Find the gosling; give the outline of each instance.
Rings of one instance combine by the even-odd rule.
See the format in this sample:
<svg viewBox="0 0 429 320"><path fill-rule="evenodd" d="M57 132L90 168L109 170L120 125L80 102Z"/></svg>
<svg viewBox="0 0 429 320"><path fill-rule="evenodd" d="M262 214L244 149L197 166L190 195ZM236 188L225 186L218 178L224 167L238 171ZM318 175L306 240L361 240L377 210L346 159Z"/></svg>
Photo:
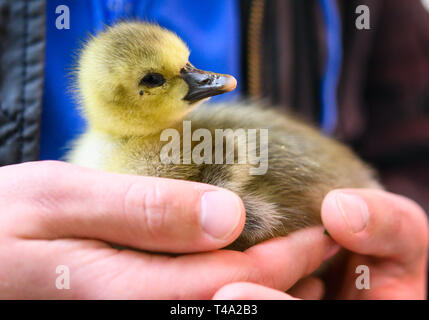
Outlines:
<svg viewBox="0 0 429 320"><path fill-rule="evenodd" d="M67 161L79 165L114 172L181 179L211 184L231 190L242 198L246 211L246 222L242 234L229 248L237 250L243 250L257 243L276 236L284 236L298 229L321 223L320 210L323 198L331 190L337 188L381 188L371 169L365 164L347 147L320 134L318 130L291 117L275 111L247 104L209 106L200 104L212 96L233 90L236 86L236 80L231 76L196 69L188 60L190 52L182 40L172 32L155 25L138 22L122 22L91 38L85 45L80 54L77 71L77 85L82 113L88 124L86 131L74 141L66 157ZM190 121L193 133L198 129L206 129L210 132L212 153L206 150L210 161L197 164L162 160L162 150L168 143L162 133L166 128L176 129L183 139L183 120ZM247 145L260 155L267 151L268 157L267 171L262 174L251 174L257 165L247 162L239 162L237 148L229 151L226 140L235 136L230 132L220 141L215 139L217 129L259 129L268 129L268 144L264 145L257 135L250 136ZM184 150L182 138L181 148L176 149L180 161L189 156ZM224 150L221 163L214 158L218 149ZM233 157L234 163L226 163L227 157ZM239 147L239 141L232 139L234 147ZM198 143L192 140L192 148Z"/></svg>

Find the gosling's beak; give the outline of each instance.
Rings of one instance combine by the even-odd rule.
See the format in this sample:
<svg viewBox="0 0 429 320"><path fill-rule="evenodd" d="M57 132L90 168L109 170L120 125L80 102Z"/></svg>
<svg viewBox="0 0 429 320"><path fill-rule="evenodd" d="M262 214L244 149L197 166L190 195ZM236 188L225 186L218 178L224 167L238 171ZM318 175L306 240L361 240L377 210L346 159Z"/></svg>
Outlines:
<svg viewBox="0 0 429 320"><path fill-rule="evenodd" d="M193 103L205 98L217 95L234 90L237 84L236 80L233 76L221 74L201 70L194 68L192 65L188 64L181 70L181 76L187 83L189 87L189 90L187 94L184 98L184 100L187 100Z"/></svg>

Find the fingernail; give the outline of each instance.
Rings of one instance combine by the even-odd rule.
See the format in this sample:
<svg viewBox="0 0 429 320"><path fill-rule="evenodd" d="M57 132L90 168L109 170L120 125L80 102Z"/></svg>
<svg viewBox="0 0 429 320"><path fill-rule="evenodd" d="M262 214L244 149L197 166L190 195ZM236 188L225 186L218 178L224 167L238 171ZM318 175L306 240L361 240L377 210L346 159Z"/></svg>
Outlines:
<svg viewBox="0 0 429 320"><path fill-rule="evenodd" d="M367 227L369 219L369 211L368 207L366 203L360 196L356 195L343 193L340 192L336 194L336 200L337 206L350 230L353 233L357 233L363 230Z"/></svg>
<svg viewBox="0 0 429 320"><path fill-rule="evenodd" d="M241 201L238 197L231 193L223 191L213 191L204 193L201 200L201 225L203 230L214 238L221 239L225 239L235 231L240 221L242 209Z"/></svg>

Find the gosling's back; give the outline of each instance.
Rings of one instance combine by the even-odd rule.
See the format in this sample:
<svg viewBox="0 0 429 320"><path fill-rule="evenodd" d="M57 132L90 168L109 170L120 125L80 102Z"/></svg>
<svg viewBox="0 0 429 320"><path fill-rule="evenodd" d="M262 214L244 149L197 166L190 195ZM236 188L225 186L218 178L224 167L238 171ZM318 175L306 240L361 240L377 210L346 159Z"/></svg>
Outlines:
<svg viewBox="0 0 429 320"><path fill-rule="evenodd" d="M230 247L236 249L244 249L254 244L275 236L285 235L300 228L320 223L320 207L324 196L332 189L350 187L357 188L366 187L379 188L372 170L366 165L347 147L322 135L315 129L292 118L271 110L265 110L255 106L237 105L219 106L203 105L190 113L184 120L191 120L192 132L203 127L211 132L213 164L164 164L160 158L161 151L167 142L160 141L160 133L150 136L133 136L117 138L93 130L88 132L77 140L68 157L69 162L108 171L182 179L212 184L232 190L242 198L246 208L246 224L242 236ZM222 147L227 153L225 142L216 141L215 129L268 129L268 166L265 174L251 175L249 170L257 164L238 164L237 153L234 149L235 164L215 164L215 149ZM182 121L174 126L181 135L181 159L184 159ZM255 141L247 141L247 146L255 145L257 154L263 147L256 138ZM199 143L194 141L192 147Z"/></svg>

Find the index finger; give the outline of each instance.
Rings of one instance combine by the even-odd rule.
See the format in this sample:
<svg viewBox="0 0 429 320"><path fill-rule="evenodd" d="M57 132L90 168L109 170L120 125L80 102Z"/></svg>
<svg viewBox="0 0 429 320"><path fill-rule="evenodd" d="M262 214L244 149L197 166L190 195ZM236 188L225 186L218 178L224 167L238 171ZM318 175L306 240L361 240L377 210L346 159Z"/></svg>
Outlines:
<svg viewBox="0 0 429 320"><path fill-rule="evenodd" d="M232 192L212 185L179 180L118 174L98 171L64 163L48 161L9 166L0 168L0 207L4 210L0 216L2 232L16 237L38 239L85 238L101 240L120 245L146 250L169 252L192 252L212 250L227 246L239 235L244 225L245 216L244 207L239 197Z"/></svg>

